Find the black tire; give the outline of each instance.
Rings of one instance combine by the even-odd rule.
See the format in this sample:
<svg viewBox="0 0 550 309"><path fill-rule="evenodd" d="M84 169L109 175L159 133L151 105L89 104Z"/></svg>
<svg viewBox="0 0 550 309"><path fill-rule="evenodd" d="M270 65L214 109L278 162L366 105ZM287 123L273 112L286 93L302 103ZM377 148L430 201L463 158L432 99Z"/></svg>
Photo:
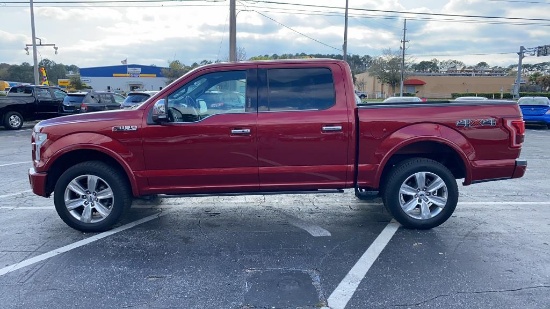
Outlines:
<svg viewBox="0 0 550 309"><path fill-rule="evenodd" d="M443 223L454 213L458 200L458 187L455 179L451 172L443 165L433 160L422 158L412 158L404 161L395 166L389 173L385 187L383 201L386 208L397 221L404 227L414 229L430 229ZM403 185L404 190L400 191ZM429 189L423 192L425 188Z"/></svg>
<svg viewBox="0 0 550 309"><path fill-rule="evenodd" d="M116 169L104 163L97 161L88 161L72 166L62 174L56 183L54 193L54 201L57 213L66 224L75 229L84 232L102 232L109 229L118 222L125 209L130 207L132 200L129 185L125 177Z"/></svg>
<svg viewBox="0 0 550 309"><path fill-rule="evenodd" d="M20 129L23 125L24 119L23 121L23 117L20 113L13 111L9 111L4 115L3 124L4 127L9 130L16 130Z"/></svg>

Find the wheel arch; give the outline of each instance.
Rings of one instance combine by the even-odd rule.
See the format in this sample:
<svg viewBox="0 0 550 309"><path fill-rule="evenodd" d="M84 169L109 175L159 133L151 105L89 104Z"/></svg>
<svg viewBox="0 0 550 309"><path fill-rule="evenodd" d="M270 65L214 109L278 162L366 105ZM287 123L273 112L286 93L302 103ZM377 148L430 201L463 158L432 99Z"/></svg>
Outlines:
<svg viewBox="0 0 550 309"><path fill-rule="evenodd" d="M91 161L100 161L113 167L119 171L123 175L133 194L135 196L139 195L139 192L135 177L133 175L129 166L115 154L105 149L93 148L82 148L82 145L78 145L78 149L73 149L67 150L57 156L48 169L48 174L46 182L46 190L47 194L51 194L54 191L55 185L60 176L70 167L82 162Z"/></svg>
<svg viewBox="0 0 550 309"><path fill-rule="evenodd" d="M468 184L471 178L471 168L469 164L469 158L474 157L474 151L473 146L469 143L465 137L454 130L440 125L434 124L437 128L438 135L422 135L416 130L412 126L394 133L385 140L376 151L378 155L382 157L375 179L380 182L374 184L378 187L385 183L385 178L388 173L395 165L404 160L411 158L418 157L427 158L438 162L448 168L456 179L465 178L464 184ZM393 139L394 143L397 136L399 136L400 143L389 144Z"/></svg>

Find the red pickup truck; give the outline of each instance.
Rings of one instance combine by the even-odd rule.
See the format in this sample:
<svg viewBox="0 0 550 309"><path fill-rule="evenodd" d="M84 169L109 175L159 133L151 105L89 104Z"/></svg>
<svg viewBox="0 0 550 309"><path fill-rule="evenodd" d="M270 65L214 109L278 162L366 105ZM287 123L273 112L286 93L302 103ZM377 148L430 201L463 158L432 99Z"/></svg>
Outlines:
<svg viewBox="0 0 550 309"><path fill-rule="evenodd" d="M341 60L314 60L229 63L208 65L189 72L134 109L67 116L43 121L34 126L32 137L33 168L28 171L33 193L47 198L54 192L54 204L59 215L69 226L82 231L104 231L116 224L134 197L161 194L172 195L312 191L326 189L354 188L359 198L379 196L393 217L407 228L427 229L440 225L450 217L458 202L457 179L463 179L463 184L523 177L528 162L518 159L526 130L518 105L511 101L383 103L362 105L355 95L351 72L347 64Z"/></svg>

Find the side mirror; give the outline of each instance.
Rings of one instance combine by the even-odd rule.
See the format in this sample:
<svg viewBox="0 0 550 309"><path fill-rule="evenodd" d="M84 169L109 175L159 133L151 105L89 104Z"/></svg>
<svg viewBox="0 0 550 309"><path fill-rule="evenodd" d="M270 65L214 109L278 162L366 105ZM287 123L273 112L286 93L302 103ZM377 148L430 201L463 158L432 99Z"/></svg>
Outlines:
<svg viewBox="0 0 550 309"><path fill-rule="evenodd" d="M166 122L168 121L168 117L166 109L166 100L164 99L160 99L155 102L155 103L152 110L152 120L156 123L161 123Z"/></svg>

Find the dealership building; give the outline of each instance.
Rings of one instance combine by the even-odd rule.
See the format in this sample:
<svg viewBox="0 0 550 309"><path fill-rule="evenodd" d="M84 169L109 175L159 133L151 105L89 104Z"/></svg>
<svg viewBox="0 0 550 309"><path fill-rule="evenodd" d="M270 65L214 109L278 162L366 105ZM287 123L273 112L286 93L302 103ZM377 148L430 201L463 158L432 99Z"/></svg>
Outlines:
<svg viewBox="0 0 550 309"><path fill-rule="evenodd" d="M166 86L168 79L162 75L162 67L132 64L122 65L84 68L80 68L80 78L82 82L96 90L124 91L125 92L141 90L160 90Z"/></svg>

